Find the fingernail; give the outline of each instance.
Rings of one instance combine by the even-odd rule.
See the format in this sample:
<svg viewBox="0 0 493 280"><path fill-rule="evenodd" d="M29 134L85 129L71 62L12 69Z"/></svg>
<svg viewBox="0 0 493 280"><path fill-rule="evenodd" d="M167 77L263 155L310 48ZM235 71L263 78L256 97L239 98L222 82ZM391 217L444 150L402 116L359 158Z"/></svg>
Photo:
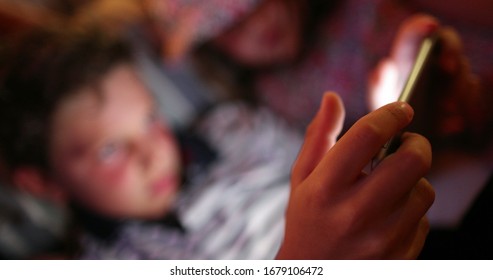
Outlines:
<svg viewBox="0 0 493 280"><path fill-rule="evenodd" d="M409 118L407 119L412 119L414 115L414 111L413 109L408 103L404 102L398 102L398 109L404 114Z"/></svg>

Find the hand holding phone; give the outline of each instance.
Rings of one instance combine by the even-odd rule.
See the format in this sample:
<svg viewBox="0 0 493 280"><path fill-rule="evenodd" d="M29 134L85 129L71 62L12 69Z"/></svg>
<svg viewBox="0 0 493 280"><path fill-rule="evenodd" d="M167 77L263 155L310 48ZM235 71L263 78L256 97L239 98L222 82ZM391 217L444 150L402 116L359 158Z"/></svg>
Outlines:
<svg viewBox="0 0 493 280"><path fill-rule="evenodd" d="M412 123L414 123L427 120L418 120L422 116L419 109L423 107L425 96L424 96L427 80L429 79L430 73L432 67L433 59L438 51L438 35L434 33L423 40L416 57L415 62L409 74L397 101L407 102L412 106L415 111L415 118ZM399 146L401 135L396 135L388 141L374 158L371 165L372 169L373 169L386 157L395 151Z"/></svg>

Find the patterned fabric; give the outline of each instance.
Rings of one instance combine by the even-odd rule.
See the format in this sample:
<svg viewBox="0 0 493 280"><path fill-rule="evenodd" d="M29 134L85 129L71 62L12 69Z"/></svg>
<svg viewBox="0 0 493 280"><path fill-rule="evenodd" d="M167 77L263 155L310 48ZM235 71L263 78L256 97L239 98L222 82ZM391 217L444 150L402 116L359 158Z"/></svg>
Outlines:
<svg viewBox="0 0 493 280"><path fill-rule="evenodd" d="M33 197L11 186L5 186L0 184L0 259L23 259L43 256L43 254L50 253L59 249L64 236L69 219L68 213L63 208Z"/></svg>
<svg viewBox="0 0 493 280"><path fill-rule="evenodd" d="M201 124L198 130L219 152L219 160L210 167L209 171L191 179L189 192L185 192L177 204L178 210L185 232L175 228L140 222L128 222L122 229L118 237L112 244L87 235L83 238L85 253L80 257L89 259L270 259L274 257L282 239L284 227L284 213L289 193L289 178L290 170L301 144L301 136L289 129L265 109L254 110L242 105L234 104L221 107L212 112Z"/></svg>

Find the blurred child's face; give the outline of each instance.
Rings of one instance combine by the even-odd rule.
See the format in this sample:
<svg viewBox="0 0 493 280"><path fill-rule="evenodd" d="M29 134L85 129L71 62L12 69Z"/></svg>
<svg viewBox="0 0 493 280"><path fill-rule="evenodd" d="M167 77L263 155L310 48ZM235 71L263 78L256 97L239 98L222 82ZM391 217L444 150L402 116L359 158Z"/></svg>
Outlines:
<svg viewBox="0 0 493 280"><path fill-rule="evenodd" d="M288 62L296 58L300 50L301 40L301 12L293 8L290 2L283 0L265 0L252 15L228 31L214 39L214 44L240 63L248 66L257 67L263 67Z"/></svg>
<svg viewBox="0 0 493 280"><path fill-rule="evenodd" d="M175 198L180 182L180 164L178 148L173 137L164 124L158 118L152 97L129 65L121 65L111 71L97 88L86 88L63 102L55 113L53 121L51 145L52 175L53 181L79 203L99 213L113 217L144 218L157 218L165 214Z"/></svg>

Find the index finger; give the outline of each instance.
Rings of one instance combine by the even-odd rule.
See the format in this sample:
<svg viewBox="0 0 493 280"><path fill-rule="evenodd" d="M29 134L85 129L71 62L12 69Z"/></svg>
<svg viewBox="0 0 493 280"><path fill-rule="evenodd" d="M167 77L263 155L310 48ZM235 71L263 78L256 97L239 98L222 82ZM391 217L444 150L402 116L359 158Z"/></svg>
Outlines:
<svg viewBox="0 0 493 280"><path fill-rule="evenodd" d="M458 71L461 57L462 59L463 46L460 37L456 31L449 27L445 27L440 29L438 33L442 46L439 61L441 68L448 73L452 74Z"/></svg>
<svg viewBox="0 0 493 280"><path fill-rule="evenodd" d="M323 98L319 111L307 129L305 136L305 141L299 154L298 157L293 166L291 180L292 186L297 186L313 171L328 150L335 144L337 136L338 136L342 128L345 111L341 100L335 93L326 93Z"/></svg>
<svg viewBox="0 0 493 280"><path fill-rule="evenodd" d="M369 114L362 118L351 127L348 131L325 156L313 172L316 177L325 180L322 185L326 185L345 186L357 180L360 176L362 171L365 167L387 141L410 123L413 117L414 112L410 105L404 102L395 102L384 106Z"/></svg>

